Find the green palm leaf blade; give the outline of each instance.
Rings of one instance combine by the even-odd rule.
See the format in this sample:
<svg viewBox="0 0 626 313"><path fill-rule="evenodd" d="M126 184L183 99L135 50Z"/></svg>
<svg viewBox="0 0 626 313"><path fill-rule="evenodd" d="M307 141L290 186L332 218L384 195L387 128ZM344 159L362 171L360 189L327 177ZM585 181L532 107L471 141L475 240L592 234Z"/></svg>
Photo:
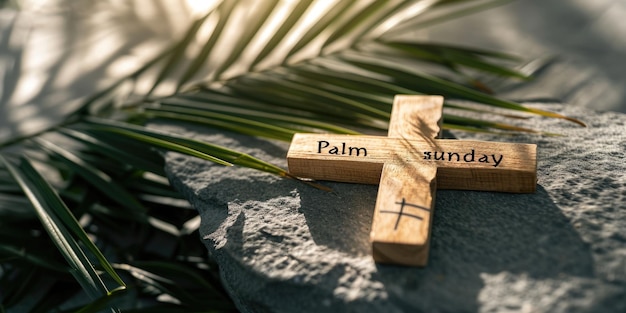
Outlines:
<svg viewBox="0 0 626 313"><path fill-rule="evenodd" d="M84 103L71 114L69 118L79 118L84 115L99 115L111 110L111 106L114 96L119 96L119 91L124 84L130 81L135 81L138 77L161 61L180 49L180 43L178 43L159 54L154 58L147 62L134 72L118 80L106 88L89 97ZM159 79L158 78L154 84L153 89L167 76L162 72L163 77ZM175 63L175 60L169 60L168 62Z"/></svg>
<svg viewBox="0 0 626 313"><path fill-rule="evenodd" d="M417 43L403 42L387 42L382 45L384 45L399 52L395 53L389 51L381 52L386 58L390 58L408 56L414 59L419 59L434 62L446 66L462 66L505 77L517 78L529 81L530 77L520 72L485 61L479 57L476 53L473 53L466 49L458 49L455 47L424 45L424 46Z"/></svg>
<svg viewBox="0 0 626 313"><path fill-rule="evenodd" d="M21 271L17 270L13 271L14 279L10 280L5 274L0 279L0 286L4 287L6 286L10 286L10 288L3 288L2 301L0 304L0 309L4 309L4 307L10 308L26 301L24 299L36 288L38 281L38 272L34 267L29 264L20 263L21 265L25 265L26 269Z"/></svg>
<svg viewBox="0 0 626 313"><path fill-rule="evenodd" d="M188 309L192 308L196 309L190 311L203 310L213 307L217 309L233 309L230 304L221 300L221 295L215 293L213 288L206 289L206 282L198 286L202 287L201 296L191 292L182 287L180 283L175 281L189 274L177 270L179 277L169 277L163 275L163 268L156 262L139 262L136 264L115 264L116 268L127 272L137 279L143 285L157 289L160 293L168 295L184 304Z"/></svg>
<svg viewBox="0 0 626 313"><path fill-rule="evenodd" d="M179 285L187 282L191 282L195 286L204 290L207 295L214 295L218 297L225 297L225 295L207 280L203 278L202 271L196 269L183 266L183 263L179 262L147 261L137 261L132 263L133 267L142 269L170 281L180 281Z"/></svg>
<svg viewBox="0 0 626 313"><path fill-rule="evenodd" d="M254 84L239 84L233 87L234 94L241 97L263 101L269 104L290 109L296 109L305 111L309 113L309 118L320 118L327 122L335 122L339 125L348 125L378 129L382 128L380 123L368 115L358 112L347 110L339 105L332 105L338 102L325 101L328 99L320 100L317 103L314 98L307 97L307 94L295 89L287 90L268 90L268 86L256 83ZM340 96L334 95L335 99L343 99Z"/></svg>
<svg viewBox="0 0 626 313"><path fill-rule="evenodd" d="M556 136L556 134L547 132L542 132L535 130L504 123L481 120L465 117L458 116L450 114L444 114L443 121L448 125L457 129L462 129L458 127L471 127L474 129L483 129L481 130L495 129L518 132L532 133L545 135L552 136Z"/></svg>
<svg viewBox="0 0 626 313"><path fill-rule="evenodd" d="M112 307L114 301L118 299L125 294L125 288L116 288L110 292L106 295L102 296L88 304L80 308L72 311L75 313L94 313L101 312L105 309Z"/></svg>
<svg viewBox="0 0 626 313"><path fill-rule="evenodd" d="M127 165L132 166L138 169L154 173L158 175L164 175L163 165L152 161L150 157L145 157L145 155L139 155L125 151L127 149L121 149L112 144L107 142L105 138L98 138L97 136L65 127L61 127L57 131L66 136L79 141L86 145L91 149Z"/></svg>
<svg viewBox="0 0 626 313"><path fill-rule="evenodd" d="M334 85L358 91L366 96L371 93L376 94L384 94L392 96L396 94L419 94L417 91L384 81L363 75L353 73L348 69L341 71L332 70L336 65L336 61L329 59L319 59L314 61L312 65L293 68L291 70L304 77L325 82ZM388 102L388 110L390 111L392 102Z"/></svg>
<svg viewBox="0 0 626 313"><path fill-rule="evenodd" d="M247 101L241 98L227 97L221 98L221 101L215 101L213 93L207 93L207 97L204 101L194 97L175 97L162 100L161 107L165 109L181 108L194 111L189 111L190 114L202 114L208 112L213 112L231 116L239 117L277 126L284 125L284 129L290 129L294 131L301 129L307 129L311 132L327 132L353 134L358 134L358 132L338 126L333 123L325 123L305 113L281 110L276 110L276 108L267 108L256 102L251 101ZM263 135L256 133L256 136Z"/></svg>
<svg viewBox="0 0 626 313"><path fill-rule="evenodd" d="M362 97L360 104L372 103L376 103L380 106L379 109L389 112L390 108L391 98L396 94L415 94L420 92L382 81L345 72L334 72L329 69L323 69L310 66L301 66L289 70L297 73L299 77L313 78L309 81L299 79L302 85L309 85L315 82L326 82L317 86L318 89L325 90L328 85L327 93L350 95L350 98L355 98ZM497 123L487 122L475 119L468 119L455 118L450 115L450 120L444 119L448 126L456 125L465 127L472 126L484 129L490 128L504 130L512 130L521 132L540 133L536 131L504 123ZM457 106L446 103L446 107L452 107L463 110L478 112L488 112L484 110L480 110L461 106ZM388 95L386 97L376 97L373 93L374 89ZM381 122L386 122L386 118L380 118ZM522 118L517 116L511 116L515 118ZM500 114L509 117L511 115ZM320 120L326 117L320 116ZM344 116L348 113L342 113ZM462 129L457 127L454 129ZM499 114L492 112L488 113Z"/></svg>
<svg viewBox="0 0 626 313"><path fill-rule="evenodd" d="M508 53L469 47L444 44L439 43L435 44L426 42L418 42L406 40L387 40L383 38L379 38L376 43L381 43L384 45L397 46L398 49L403 49L407 48L410 49L414 48L417 53L422 51L430 55L440 53L446 53L448 52L468 56L495 59L506 61L523 61L520 57Z"/></svg>
<svg viewBox="0 0 626 313"><path fill-rule="evenodd" d="M161 106L159 107L146 107L141 114L146 117L155 118L163 118L198 123L212 126L244 134L255 136L259 136L282 140L290 140L295 132L295 131L267 123L261 122L257 120L249 119L228 114L219 113L196 109L169 107Z"/></svg>
<svg viewBox="0 0 626 313"><path fill-rule="evenodd" d="M16 191L14 192L20 191L19 187L15 186L14 180L13 179L10 173L5 167L0 164L0 192L9 192Z"/></svg>
<svg viewBox="0 0 626 313"><path fill-rule="evenodd" d="M0 210L0 216L3 221L26 219L33 217L31 210L24 210L24 208L30 208L30 204L22 195L18 195L11 193L5 193L0 190L0 206L3 210ZM17 187L19 190L19 186L14 186Z"/></svg>
<svg viewBox="0 0 626 313"><path fill-rule="evenodd" d="M284 22L280 25L279 29L275 31L272 37L265 45L262 50L258 53L256 57L250 65L248 69L249 71L251 70L269 55L271 51L273 51L284 38L288 32L292 29L298 20L300 20L304 13L309 7L313 0L298 1L298 2Z"/></svg>
<svg viewBox="0 0 626 313"><path fill-rule="evenodd" d="M237 152L233 150L192 139L165 133L135 125L96 118L89 117L79 126L92 130L114 133L148 143L158 147L177 152L194 156L227 166L236 165L253 168L282 176L289 176L287 172L281 168L258 159L246 154Z"/></svg>
<svg viewBox="0 0 626 313"><path fill-rule="evenodd" d="M39 254L38 251L31 251L27 252L21 247L16 246L2 243L0 243L0 255L9 258L14 258L18 259L23 260L33 265L40 267L59 273L67 273L67 266L50 259L48 255Z"/></svg>
<svg viewBox="0 0 626 313"><path fill-rule="evenodd" d="M405 67L395 63L378 59L372 59L366 56L350 55L352 56L343 55L341 58L352 64L393 78L396 83L406 86L412 85L423 89L423 93L438 94L448 97L463 99L474 101L484 104L506 109L536 114L542 116L563 119L585 126L582 121L556 113L543 110L525 107L514 102L501 99L476 91L458 84L451 82L422 73L420 73L413 69Z"/></svg>
<svg viewBox="0 0 626 313"><path fill-rule="evenodd" d="M367 27L366 22L375 23L379 20L371 21L372 17L378 13L388 5L388 2L384 1L373 1L352 18L344 20L342 25L336 29L335 28L329 39L328 37L322 46L324 50L339 40L346 37L351 33L355 31L359 27Z"/></svg>
<svg viewBox="0 0 626 313"><path fill-rule="evenodd" d="M208 17L213 12L210 12L193 22L190 26L183 39L179 42L171 49L155 58L155 60L160 58L165 55L169 56L164 67L163 67L146 96L149 97L156 89L161 82L169 76L180 62L188 47L197 34L199 30Z"/></svg>
<svg viewBox="0 0 626 313"><path fill-rule="evenodd" d="M305 32L287 54L285 62L286 61L312 42L316 38L317 38L334 23L342 18L342 16L348 12L350 7L355 4L355 0L346 0L344 1L339 1L321 17Z"/></svg>
<svg viewBox="0 0 626 313"><path fill-rule="evenodd" d="M393 96L397 94L424 94L414 89L405 88L399 85L368 77L364 75L359 75L345 71L340 72L332 70L333 64L331 60L316 60L315 62L320 66L310 65L300 66L289 69L299 76L308 78L312 81L323 82L327 85L334 87L335 92L342 93L338 88L343 88L354 97L361 97L363 102L367 100L384 103L387 110L390 110ZM474 108L450 103L448 100L444 105L449 108L479 113L487 113L515 119L527 119L528 117L514 115Z"/></svg>
<svg viewBox="0 0 626 313"><path fill-rule="evenodd" d="M250 19L244 24L239 24L239 27L244 28L238 39L234 47L228 52L228 56L219 66L215 71L213 75L219 81L223 73L232 66L235 61L240 58L252 39L261 29L263 25L268 19L276 7L278 0L265 0L256 2L259 7L255 10L254 19ZM306 0L301 2L304 3L309 2Z"/></svg>
<svg viewBox="0 0 626 313"><path fill-rule="evenodd" d="M308 64L306 65L287 69L285 74L282 78L288 81L292 81L307 86L314 86L322 91L326 93L335 94L339 96L353 100L363 106L368 107L374 110L378 113L376 118L386 119L390 111L394 95L402 92L393 92L389 90L397 91L402 90L414 93L407 89L403 89L392 85L392 89L387 88L383 88L384 83L367 77L346 72L333 71L332 69L318 67ZM348 110L353 110L351 106L343 106L341 107Z"/></svg>
<svg viewBox="0 0 626 313"><path fill-rule="evenodd" d="M401 24L384 33L385 37L392 38L403 34L409 31L414 31L465 16L469 15L508 3L515 0L494 0L490 1L470 0L439 0L435 7L451 6L455 4L462 4L466 2L470 4L469 6L461 6L426 19L414 20L408 20ZM477 2L474 4L470 3L472 2Z"/></svg>
<svg viewBox="0 0 626 313"><path fill-rule="evenodd" d="M205 110L216 111L243 117L256 119L265 123L270 123L299 131L308 129L312 132L324 132L354 134L359 134L353 130L340 126L342 124L347 124L344 117L331 118L324 110L318 111L318 107L301 106L296 102L289 102L293 105L282 106L277 110L278 105L268 101L262 102L257 99L257 97L244 92L240 94L231 90L223 94L217 94L213 91L206 90L192 96L186 95L180 95L176 97L195 102L191 107ZM189 106L188 101L183 104L171 102L169 99L165 101L168 105L185 106ZM316 108L313 110L307 110L310 108Z"/></svg>
<svg viewBox="0 0 626 313"><path fill-rule="evenodd" d="M297 76L285 76L263 77L259 76L260 80L265 80L268 82L262 82L269 85L273 83L274 85L279 84L284 88L283 92L290 92L296 94L301 97L307 99L311 99L317 103L323 103L326 105L337 108L343 113L352 111L353 112L374 118L389 119L389 112L384 110L377 109L350 98L341 96L323 89L316 86L311 86L301 81L299 81Z"/></svg>
<svg viewBox="0 0 626 313"><path fill-rule="evenodd" d="M132 215L142 216L148 211L137 199L126 190L119 185L115 183L109 175L89 164L79 156L49 141L42 138L34 138L33 141L46 150L50 152L64 163L73 171L80 176L84 178L86 182L100 191L110 199L115 202L130 210Z"/></svg>
<svg viewBox="0 0 626 313"><path fill-rule="evenodd" d="M185 199L181 194L174 190L166 177L162 176L136 172L135 174L127 177L122 183L127 189L138 195L138 199L143 195L151 195L163 197L167 199L171 199L173 201ZM184 207L190 208L188 201L182 201L185 203Z"/></svg>
<svg viewBox="0 0 626 313"><path fill-rule="evenodd" d="M449 101L444 103L444 105L448 108L465 111L472 112L480 114L490 114L503 117L512 119L525 120L531 118L528 116L522 116L513 114L509 114L500 112L489 111L489 110L470 107L451 103Z"/></svg>
<svg viewBox="0 0 626 313"><path fill-rule="evenodd" d="M321 114L333 115L340 118L358 118L365 121L374 118L388 118L389 113L368 106L355 100L337 95L312 86L308 86L291 79L287 78L279 73L272 73L275 75L249 75L228 85L233 90L257 97L275 104L279 103L284 106L297 109L301 109ZM352 117L344 115L352 113ZM274 88L277 86L281 86L281 88Z"/></svg>
<svg viewBox="0 0 626 313"><path fill-rule="evenodd" d="M372 95L360 90L355 90L351 89L339 90L339 86L348 84L348 79L342 81L338 81L336 86L330 87L332 89L326 90L326 94L334 94L338 98L341 94L350 95L352 99L360 97L350 93L361 93L364 95L362 100L360 101L360 105L365 105L369 102L374 103L378 103L380 110L390 111L390 101L386 102L382 101L385 97L376 98ZM400 93L415 94L419 92L401 87L381 81L375 81L364 79L362 77L356 76L351 78L356 79L353 81L361 83L360 88L364 88L364 86L370 86L366 83L371 83L372 86L385 90L391 89L395 92L388 92L387 96L390 100L395 94ZM514 130L522 132L538 132L503 123L489 123L493 129ZM364 126L370 126L375 129L383 130L383 126L387 123L387 118L377 118L380 124L366 124L362 121L368 118L360 119L354 117L355 125ZM343 121L335 120L335 122L347 123L354 112L343 106L343 111L337 111L335 116L343 116ZM325 110L326 114L320 113L318 118L323 121L330 121L331 114ZM257 87L254 92L256 96L269 88ZM277 96L267 95L268 101L279 101ZM480 120L474 120L466 119L463 125L467 126L472 120L479 124ZM457 120L447 121L447 125L453 125ZM464 110L478 111L475 109L459 107ZM317 86L317 90L324 90L324 86ZM304 86L307 84L303 82L300 84ZM342 106L339 103L335 108ZM484 128L486 124L480 126ZM343 77L347 76L344 72ZM288 101L290 104L294 101ZM292 88L290 92L294 92ZM307 98L312 98L312 95Z"/></svg>
<svg viewBox="0 0 626 313"><path fill-rule="evenodd" d="M210 54L223 31L226 24L233 10L239 1L222 1L218 7L207 15L214 14L218 15L218 21L211 34L210 37L203 46L200 51L188 66L184 73L179 80L176 88L178 92L190 79L194 77L206 62ZM203 21L196 21L202 25ZM195 32L189 35L195 36Z"/></svg>
<svg viewBox="0 0 626 313"><path fill-rule="evenodd" d="M90 117L85 119L86 123L75 126L81 129L111 133L132 139L153 146L205 159L218 164L228 166L232 166L233 164L218 157L193 149L186 145L178 143L177 141L183 142L191 140L162 133L147 129L147 128L125 123ZM222 152L217 146L215 153Z"/></svg>
<svg viewBox="0 0 626 313"><path fill-rule="evenodd" d="M79 240L98 260L100 265L110 277L114 279L122 288L125 284L102 253L88 237L76 219L54 190L34 168L26 157L22 157L18 168L0 154L0 163L4 164L29 199L44 227L61 253L70 265L72 273L84 290L93 298L108 294L109 291L100 278L99 274L72 235L76 236Z"/></svg>
<svg viewBox="0 0 626 313"><path fill-rule="evenodd" d="M355 38L355 42L358 42L377 38L396 25L404 23L404 21L414 19L432 7L441 2L441 0L423 0L419 1L403 1L396 5L390 7L387 11L381 10L383 14L376 17L374 21L366 24L359 32ZM379 12L373 13L378 14Z"/></svg>

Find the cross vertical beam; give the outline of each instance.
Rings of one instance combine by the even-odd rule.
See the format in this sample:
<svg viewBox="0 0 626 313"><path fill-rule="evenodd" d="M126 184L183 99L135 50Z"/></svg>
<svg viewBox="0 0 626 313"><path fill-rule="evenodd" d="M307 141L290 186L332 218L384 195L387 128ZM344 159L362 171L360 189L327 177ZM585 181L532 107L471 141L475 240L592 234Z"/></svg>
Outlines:
<svg viewBox="0 0 626 313"><path fill-rule="evenodd" d="M373 257L376 262L418 266L425 266L427 263L435 200L437 168L435 164L391 162L383 165L370 236ZM438 96L422 97L399 95L394 98L388 133L388 138L415 139L420 139L425 142L434 144L436 139L441 133L443 98Z"/></svg>

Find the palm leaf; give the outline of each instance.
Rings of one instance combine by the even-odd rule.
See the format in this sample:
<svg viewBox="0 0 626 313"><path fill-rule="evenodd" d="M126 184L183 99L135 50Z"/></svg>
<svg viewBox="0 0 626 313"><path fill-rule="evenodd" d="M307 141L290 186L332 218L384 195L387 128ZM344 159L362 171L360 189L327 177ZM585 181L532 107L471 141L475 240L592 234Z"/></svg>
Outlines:
<svg viewBox="0 0 626 313"><path fill-rule="evenodd" d="M387 9L388 5L383 1L374 1L369 4L359 11L359 12L349 19L344 19L340 27L334 30L329 38L328 37L322 46L323 49L329 47L333 44L341 39L346 37L359 28L361 28L360 36L358 35L354 37L360 38L368 29L374 27L375 23L371 22L372 17L378 13L381 13L382 9Z"/></svg>
<svg viewBox="0 0 626 313"><path fill-rule="evenodd" d="M77 310L73 310L73 312L78 313L94 313L101 312L105 309L110 308L115 300L123 295L124 295L125 288L118 288L113 290L106 295L102 296Z"/></svg>
<svg viewBox="0 0 626 313"><path fill-rule="evenodd" d="M34 141L42 148L50 152L68 166L75 173L83 177L83 179L114 201L127 208L133 214L138 214L145 213L146 209L126 190L118 185L113 183L113 179L104 172L87 163L83 158L49 141L42 138L35 138Z"/></svg>
<svg viewBox="0 0 626 313"><path fill-rule="evenodd" d="M349 8L355 4L354 0L350 1L339 1L334 6L327 9L326 13L322 16L312 25L308 28L287 54L285 61L294 56L304 48L311 44L314 39L317 38L334 23L339 20L341 20L343 15L349 12Z"/></svg>
<svg viewBox="0 0 626 313"><path fill-rule="evenodd" d="M0 254L5 258L13 258L22 260L34 264L32 265L43 267L50 270L61 273L66 273L67 271L66 266L55 261L50 260L47 255L41 255L36 252L27 252L14 245L4 244L0 244Z"/></svg>
<svg viewBox="0 0 626 313"><path fill-rule="evenodd" d="M287 18L283 21L278 29L274 33L269 41L265 45L260 52L257 53L255 58L250 65L249 70L252 70L273 51L274 51L279 44L291 30L295 27L296 23L300 20L305 12L311 5L312 1L301 1L297 2L295 6L291 11Z"/></svg>
<svg viewBox="0 0 626 313"><path fill-rule="evenodd" d="M237 165L244 166L268 172L282 176L289 176L285 170L270 164L246 154L237 152L229 149L192 139L178 136L134 125L94 118L86 118L87 123L78 126L88 130L112 133L150 144L165 149L201 158L222 165L228 166Z"/></svg>
<svg viewBox="0 0 626 313"><path fill-rule="evenodd" d="M102 281L94 266L73 236L77 236L82 244L86 246L90 252L94 254L103 268L121 287L126 286L104 256L88 237L70 211L56 193L34 168L28 159L21 157L21 166L17 167L0 155L0 160L6 167L32 203L39 218L53 241L70 265L73 274L87 293L94 298L108 294L109 291Z"/></svg>
<svg viewBox="0 0 626 313"><path fill-rule="evenodd" d="M205 63L223 31L226 24L231 14L237 3L237 1L223 1L217 8L217 9L207 14L214 14L218 16L218 22L212 32L210 37L203 46L200 52L196 56L188 67L183 75L180 79L177 87L177 91L196 74L202 67ZM193 38L197 29L194 28L194 32L188 32L186 38ZM159 81L157 81L154 86L158 85ZM201 24L203 21L197 21ZM186 48L187 44L186 46L180 48ZM177 57L172 59L178 59Z"/></svg>
<svg viewBox="0 0 626 313"><path fill-rule="evenodd" d="M180 61L190 43L194 38L200 28L209 15L208 14L192 23L184 38L168 51L159 55L152 63L156 63L162 58L167 57L165 65L160 72L150 90L148 91L147 96L151 95L162 81L168 77ZM140 74L143 68L133 75Z"/></svg>
<svg viewBox="0 0 626 313"><path fill-rule="evenodd" d="M128 149L121 149L119 144L111 143L107 141L107 138L94 136L95 135L68 128L60 128L59 133L79 141L88 146L89 149L93 151L97 151L101 154L111 157L120 162L129 166L158 174L163 174L163 165L157 161L153 161L149 154L134 154L129 152Z"/></svg>

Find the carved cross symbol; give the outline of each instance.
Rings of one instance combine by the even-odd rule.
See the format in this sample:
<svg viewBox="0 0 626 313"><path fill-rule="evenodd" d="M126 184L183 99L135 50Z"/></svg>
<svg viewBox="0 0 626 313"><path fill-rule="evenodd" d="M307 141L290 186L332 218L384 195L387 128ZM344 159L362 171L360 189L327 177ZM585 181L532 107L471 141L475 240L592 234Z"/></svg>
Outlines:
<svg viewBox="0 0 626 313"><path fill-rule="evenodd" d="M534 192L536 188L536 145L524 144L436 139L440 134L442 119L443 98L439 96L410 96L400 95L395 97L387 137L322 134L295 134L287 156L290 173L296 176L316 179L356 183L379 184L378 194L370 237L374 260L378 262L417 266L425 266L428 259L428 252L436 188L524 193Z"/></svg>
<svg viewBox="0 0 626 313"><path fill-rule="evenodd" d="M407 216L421 220L423 220L423 218L417 215L406 213L404 211L405 206L413 207L416 208L424 210L430 212L430 208L425 207L413 204L407 203L404 198L399 202L395 203L400 205L400 210L398 211L394 211L382 210L378 212L383 213L389 213L396 214L397 216L396 222L393 230L397 230L402 216Z"/></svg>

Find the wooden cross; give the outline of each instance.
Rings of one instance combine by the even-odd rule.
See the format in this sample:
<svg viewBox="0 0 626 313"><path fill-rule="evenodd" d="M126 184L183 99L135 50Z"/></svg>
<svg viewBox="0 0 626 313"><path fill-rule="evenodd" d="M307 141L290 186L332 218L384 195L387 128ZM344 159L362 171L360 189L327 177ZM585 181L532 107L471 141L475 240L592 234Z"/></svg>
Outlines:
<svg viewBox="0 0 626 313"><path fill-rule="evenodd" d="M443 98L439 96L415 96L399 95L395 97L389 127L388 137L326 134L295 134L287 156L290 174L300 177L354 183L379 184L378 194L370 237L375 262L417 266L425 266L428 258L428 251L436 189L452 189L528 193L536 192L536 144L523 144L439 139L442 118Z"/></svg>

